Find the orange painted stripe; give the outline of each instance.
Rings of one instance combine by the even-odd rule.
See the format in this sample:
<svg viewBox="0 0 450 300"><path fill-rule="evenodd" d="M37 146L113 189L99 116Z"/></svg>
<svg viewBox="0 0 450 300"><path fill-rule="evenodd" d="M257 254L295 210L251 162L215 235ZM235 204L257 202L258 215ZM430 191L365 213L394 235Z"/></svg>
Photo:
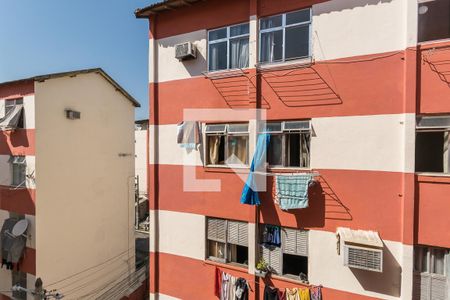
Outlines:
<svg viewBox="0 0 450 300"><path fill-rule="evenodd" d="M262 101L262 108L267 109L267 119L272 120L311 118L343 116L414 113L416 99L410 97L403 101L403 77L405 73L404 64L405 51L400 51L353 57L325 62L319 62L308 68L302 69L272 72L264 72L261 85ZM175 124L183 120L183 108L248 108L255 107L255 79L250 76L256 70L250 69L248 77L242 76L237 78L212 80L202 76L185 79L149 84L152 97L151 102L155 99L159 100L156 110L158 118L158 124ZM412 105L404 105L404 101L412 102ZM232 97L229 90L234 91ZM356 61L351 64L346 61ZM184 93L177 93L180 89Z"/></svg>
<svg viewBox="0 0 450 300"><path fill-rule="evenodd" d="M12 82L6 83L0 83L0 99L12 99L21 97L34 94L34 80L21 80L19 81Z"/></svg>
<svg viewBox="0 0 450 300"><path fill-rule="evenodd" d="M35 129L18 129L14 131L0 131L0 155L35 155Z"/></svg>
<svg viewBox="0 0 450 300"><path fill-rule="evenodd" d="M150 34L158 39L204 29L211 29L248 21L251 15L257 14L263 16L275 15L284 12L306 8L318 3L324 2L326 0L258 0L256 7L250 6L250 1L230 0L227 1L213 0L205 2L198 2L193 5L173 10L168 11L158 14L156 24L156 31ZM234 12L231 14L217 14L221 11ZM183 23L183 27L178 25Z"/></svg>
<svg viewBox="0 0 450 300"><path fill-rule="evenodd" d="M36 250L31 248L26 248L25 251L23 260L20 263L20 271L24 272L29 274L36 275Z"/></svg>
<svg viewBox="0 0 450 300"><path fill-rule="evenodd" d="M9 186L0 186L0 209L21 214L35 215L35 209L36 189L15 189Z"/></svg>
<svg viewBox="0 0 450 300"><path fill-rule="evenodd" d="M158 293L182 299L217 299L214 294L215 280L215 271L217 266L221 270L230 274L236 277L242 277L249 281L251 289L249 293L250 300L263 298L263 294L264 284L266 283L281 289L297 287L302 287L301 284L293 283L287 280L277 279L268 280L264 283L263 281L256 278L245 270L239 271L234 268L227 268L227 266L220 264L216 264L175 255L163 253L150 253L150 271L153 267L154 257L157 256L159 260L158 276L159 285L159 289L155 290L153 286L150 291L152 293ZM337 290L327 288L323 288L323 293L324 299L342 300L353 299L359 300L376 299L369 297ZM255 279L259 284L259 298L256 294L256 290Z"/></svg>
<svg viewBox="0 0 450 300"><path fill-rule="evenodd" d="M273 177L269 177L268 188L269 192L259 194L263 202L260 208L260 222L291 227L300 227L335 232L339 226L357 229L372 230L378 231L383 239L410 244L414 243L411 238L402 240L404 230L412 234L413 228L402 228L402 201L413 201L413 199L403 199L402 182L404 176L413 178L413 174L391 172L347 170L316 170L320 173L319 184L310 190L310 207L300 210L281 211L273 202L271 193ZM183 166L175 165L158 165L159 171L159 184L158 189L159 209L164 210L196 214L254 222L252 206L240 205L240 198L244 183L237 175L226 170L205 171L202 167L185 167L195 169L198 179L220 179L222 190L218 192L184 192L183 187ZM155 209L155 202L152 195L150 200L151 209ZM149 170L153 171L155 166L151 165Z"/></svg>

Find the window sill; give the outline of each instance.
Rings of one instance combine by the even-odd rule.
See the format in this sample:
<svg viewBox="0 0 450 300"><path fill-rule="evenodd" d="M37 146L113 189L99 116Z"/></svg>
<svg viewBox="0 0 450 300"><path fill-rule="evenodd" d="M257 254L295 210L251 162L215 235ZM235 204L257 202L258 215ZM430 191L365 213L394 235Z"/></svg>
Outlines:
<svg viewBox="0 0 450 300"><path fill-rule="evenodd" d="M450 46L450 45L448 45L450 41L450 38L446 38L442 39L428 41L418 42L419 47L423 50L435 48L437 45L437 47Z"/></svg>
<svg viewBox="0 0 450 300"><path fill-rule="evenodd" d="M235 166L217 165L207 165L203 167L206 172L216 172L233 173L237 172L238 173L248 173L250 168L249 166Z"/></svg>
<svg viewBox="0 0 450 300"><path fill-rule="evenodd" d="M282 275L276 275L271 273L270 275L272 279L274 279L282 281L297 284L305 287L309 287L312 285L307 281L301 281L303 280L292 278L296 276Z"/></svg>
<svg viewBox="0 0 450 300"><path fill-rule="evenodd" d="M203 262L207 265L209 265L224 268L240 272L248 273L248 266L242 265L235 263L224 263L218 262L208 259L207 259Z"/></svg>
<svg viewBox="0 0 450 300"><path fill-rule="evenodd" d="M442 173L420 172L416 172L417 180L417 181L421 182L425 182L444 183L450 183L450 174L448 173Z"/></svg>
<svg viewBox="0 0 450 300"><path fill-rule="evenodd" d="M201 73L205 76L205 77L213 79L226 78L237 77L242 76L249 73L247 69L249 68L245 68L243 69L229 69L214 71L206 71Z"/></svg>
<svg viewBox="0 0 450 300"><path fill-rule="evenodd" d="M311 57L305 57L307 58L302 58L293 60L280 62L266 63L258 63L256 66L257 69L261 71L270 71L281 70L290 69L298 67L309 67L313 62L313 58Z"/></svg>
<svg viewBox="0 0 450 300"><path fill-rule="evenodd" d="M268 172L273 173L287 173L291 172L300 173L312 173L313 171L313 169L309 168L291 167L268 167Z"/></svg>

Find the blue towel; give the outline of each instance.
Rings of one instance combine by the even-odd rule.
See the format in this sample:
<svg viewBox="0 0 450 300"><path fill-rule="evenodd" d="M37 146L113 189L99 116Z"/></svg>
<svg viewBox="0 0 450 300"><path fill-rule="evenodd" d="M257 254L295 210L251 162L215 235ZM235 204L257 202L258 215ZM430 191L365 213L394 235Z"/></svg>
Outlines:
<svg viewBox="0 0 450 300"><path fill-rule="evenodd" d="M257 184L260 179L256 180L255 170L261 169L266 161L266 155L267 147L269 143L270 139L270 134L260 134L258 137L256 148L250 168L250 172L242 192L241 196L240 203L244 204L255 205L259 205L260 203L258 192Z"/></svg>
<svg viewBox="0 0 450 300"><path fill-rule="evenodd" d="M299 209L308 207L308 195L309 185L312 180L312 174L301 174L297 175L276 175L276 190L275 192L278 199L279 204L282 210L295 209Z"/></svg>

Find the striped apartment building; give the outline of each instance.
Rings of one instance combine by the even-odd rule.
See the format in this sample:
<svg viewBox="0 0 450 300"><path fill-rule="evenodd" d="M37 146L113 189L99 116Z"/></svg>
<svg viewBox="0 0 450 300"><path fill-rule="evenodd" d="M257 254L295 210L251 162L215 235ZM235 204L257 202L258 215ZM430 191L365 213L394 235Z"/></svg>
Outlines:
<svg viewBox="0 0 450 300"><path fill-rule="evenodd" d="M356 1L326 0L167 0L136 10L136 17L149 20L149 56L150 126L149 130L150 266L150 299L214 299L216 269L247 280L251 288L248 299L263 299L265 285L280 288L322 286L323 299L449 299L450 256L449 147L450 111L450 2L446 0L360 0ZM275 179L286 173L315 174L315 184L309 187L309 208L281 211L272 194ZM269 134L267 192L260 192L261 204L257 206L241 204L240 199L253 155L257 149L257 135L262 132ZM202 128L199 143L193 150L180 147L176 137L186 109L232 110L236 113L218 121L206 116L196 119ZM262 232L269 227L282 229L281 246L270 251L261 246ZM198 180L220 181L220 191L186 189L186 174L194 174ZM268 125L261 129L254 118L242 119L239 113L251 109L263 109ZM273 273L264 279L255 275L255 266L262 254ZM226 163L232 155L241 164L232 168Z"/></svg>
<svg viewBox="0 0 450 300"><path fill-rule="evenodd" d="M139 104L101 69L86 70L40 76L0 84L0 236L1 240L0 299L45 299L31 295L37 278L41 278L44 288L49 291L55 289L67 299L86 299L101 295L113 286L120 286L120 280L134 272L134 110ZM30 292L11 291L15 284Z"/></svg>

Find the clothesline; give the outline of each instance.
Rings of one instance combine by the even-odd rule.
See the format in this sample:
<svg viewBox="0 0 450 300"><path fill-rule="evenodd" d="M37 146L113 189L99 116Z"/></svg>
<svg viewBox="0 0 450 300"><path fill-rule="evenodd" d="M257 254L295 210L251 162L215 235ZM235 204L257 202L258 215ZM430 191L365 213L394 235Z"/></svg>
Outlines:
<svg viewBox="0 0 450 300"><path fill-rule="evenodd" d="M270 176L287 176L306 175L312 175L312 177L319 177L321 173L317 172L303 172L285 173L279 173L265 172L255 171L252 173L256 174Z"/></svg>

